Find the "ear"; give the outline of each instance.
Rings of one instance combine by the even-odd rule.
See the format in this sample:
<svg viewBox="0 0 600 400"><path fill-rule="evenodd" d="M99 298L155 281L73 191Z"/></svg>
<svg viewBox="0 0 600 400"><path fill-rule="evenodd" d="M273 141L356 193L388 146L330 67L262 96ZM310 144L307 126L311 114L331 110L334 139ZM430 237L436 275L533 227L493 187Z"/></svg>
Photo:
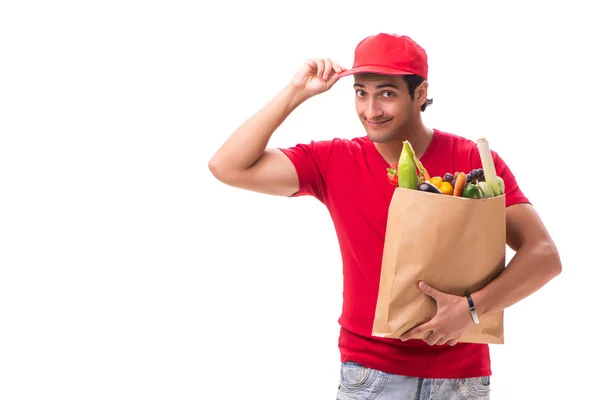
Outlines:
<svg viewBox="0 0 600 400"><path fill-rule="evenodd" d="M416 88L415 93L415 103L420 107L427 101L428 89L428 81L424 81Z"/></svg>

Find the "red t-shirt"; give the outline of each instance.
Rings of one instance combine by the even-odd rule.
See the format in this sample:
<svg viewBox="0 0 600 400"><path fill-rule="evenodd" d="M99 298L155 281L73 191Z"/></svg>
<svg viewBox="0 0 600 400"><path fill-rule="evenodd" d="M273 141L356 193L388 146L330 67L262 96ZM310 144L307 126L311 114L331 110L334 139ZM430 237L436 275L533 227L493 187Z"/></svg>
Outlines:
<svg viewBox="0 0 600 400"><path fill-rule="evenodd" d="M343 266L343 306L339 321L341 328L339 342L341 361L354 361L371 368L394 374L427 378L461 378L491 375L489 348L486 344L459 343L455 345L430 346L422 340L411 340L404 342L398 339L380 338L371 335L378 293L388 209L395 188L386 178L388 165L367 136L351 139L338 139L311 142L281 149L293 162L299 177L299 190L294 196L310 195L322 202L330 212L339 242ZM482 165L476 144L472 140L434 129L434 138L420 160L431 176L442 176L447 172L462 171L467 172ZM505 182L506 207L528 201L519 188L513 174L496 152L492 151L497 173Z"/></svg>

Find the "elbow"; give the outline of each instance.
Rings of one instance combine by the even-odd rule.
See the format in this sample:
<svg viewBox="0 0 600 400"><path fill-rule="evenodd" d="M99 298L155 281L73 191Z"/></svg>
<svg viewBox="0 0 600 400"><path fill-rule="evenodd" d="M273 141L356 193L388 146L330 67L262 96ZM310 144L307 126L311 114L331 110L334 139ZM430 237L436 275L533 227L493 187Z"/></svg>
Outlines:
<svg viewBox="0 0 600 400"><path fill-rule="evenodd" d="M227 167L227 164L215 157L209 160L208 167L211 173L216 179L222 183L229 185L234 185L234 177L238 175L235 171Z"/></svg>
<svg viewBox="0 0 600 400"><path fill-rule="evenodd" d="M542 257L546 259L546 263L548 271L549 277L551 279L561 274L562 270L562 262L557 248L555 244L551 242L544 242L539 245L539 253Z"/></svg>
<svg viewBox="0 0 600 400"><path fill-rule="evenodd" d="M213 156L209 161L208 166L209 169L212 175L218 180L222 182L224 182L226 174L226 172L223 167L223 163Z"/></svg>

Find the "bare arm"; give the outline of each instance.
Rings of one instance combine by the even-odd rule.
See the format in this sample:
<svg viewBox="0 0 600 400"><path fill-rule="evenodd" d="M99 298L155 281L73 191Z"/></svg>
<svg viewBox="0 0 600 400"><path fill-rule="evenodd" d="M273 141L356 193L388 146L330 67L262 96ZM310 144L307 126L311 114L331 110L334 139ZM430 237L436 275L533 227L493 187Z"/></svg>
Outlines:
<svg viewBox="0 0 600 400"><path fill-rule="evenodd" d="M562 266L558 251L543 223L532 206L528 204L518 204L507 208L507 243L516 253L502 273L493 281L484 288L472 295L478 314L481 316L507 308L537 291L561 272Z"/></svg>
<svg viewBox="0 0 600 400"><path fill-rule="evenodd" d="M289 84L259 111L243 123L225 142L212 157L209 163L209 169L218 180L231 186L272 195L289 196L298 191L299 183L295 168L287 156L277 149L267 148L268 142L275 131L296 108L310 97L328 90L339 80L338 73L345 70L329 60L311 60L304 65Z"/></svg>
<svg viewBox="0 0 600 400"><path fill-rule="evenodd" d="M471 294L479 317L505 309L537 291L554 277L560 273L562 268L558 252L550 236L535 210L529 204L518 204L507 208L507 244L517 252L508 265L498 277L479 291ZM444 344L455 345L464 332L473 324L467 303L464 297L444 293L430 286L425 282L420 282L420 289L435 300L437 308L436 316L429 321L414 328L402 335L401 340L418 338L426 332L431 331L424 339L429 345Z"/></svg>

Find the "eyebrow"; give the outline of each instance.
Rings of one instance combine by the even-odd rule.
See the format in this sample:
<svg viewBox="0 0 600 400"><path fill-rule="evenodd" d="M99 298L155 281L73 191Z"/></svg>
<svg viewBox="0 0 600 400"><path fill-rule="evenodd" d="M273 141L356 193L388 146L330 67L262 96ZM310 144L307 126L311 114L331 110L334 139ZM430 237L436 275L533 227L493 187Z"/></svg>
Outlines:
<svg viewBox="0 0 600 400"><path fill-rule="evenodd" d="M376 86L377 89L388 87L394 88L399 90L399 87L391 83L384 83ZM358 87L362 88L366 87L362 84L358 83L354 83L353 87Z"/></svg>

